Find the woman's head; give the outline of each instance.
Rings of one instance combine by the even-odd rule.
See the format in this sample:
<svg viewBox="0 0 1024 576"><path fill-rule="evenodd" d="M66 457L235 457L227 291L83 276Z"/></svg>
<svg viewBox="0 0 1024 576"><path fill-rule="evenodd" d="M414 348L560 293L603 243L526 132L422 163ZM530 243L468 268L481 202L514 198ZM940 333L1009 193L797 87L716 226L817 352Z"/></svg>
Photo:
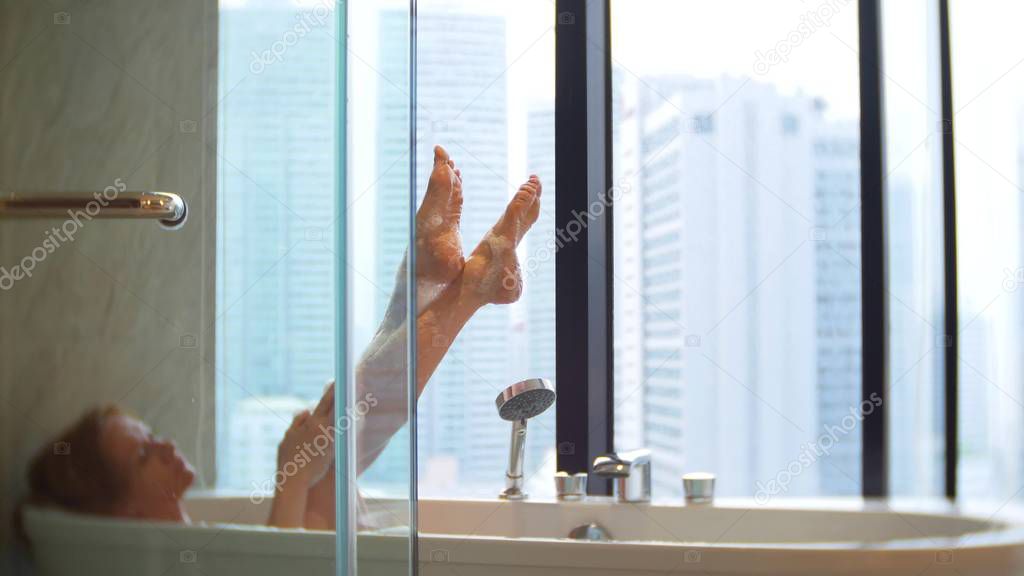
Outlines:
<svg viewBox="0 0 1024 576"><path fill-rule="evenodd" d="M29 470L30 500L34 504L54 505L73 511L105 515L179 521L184 519L180 507L180 499L194 479L194 471L171 441L154 436L145 424L123 412L114 405L92 410L40 451L32 462Z"/></svg>

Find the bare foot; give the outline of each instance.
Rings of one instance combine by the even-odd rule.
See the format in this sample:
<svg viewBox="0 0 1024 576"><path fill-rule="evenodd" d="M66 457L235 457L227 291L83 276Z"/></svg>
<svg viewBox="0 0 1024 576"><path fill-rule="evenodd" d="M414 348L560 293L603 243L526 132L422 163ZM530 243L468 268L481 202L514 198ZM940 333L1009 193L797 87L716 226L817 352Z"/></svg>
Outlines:
<svg viewBox="0 0 1024 576"><path fill-rule="evenodd" d="M516 250L519 243L538 218L542 188L539 178L532 174L530 179L521 186L494 227L485 236L465 263L464 287L484 303L506 304L517 301L522 292L522 276Z"/></svg>
<svg viewBox="0 0 1024 576"><path fill-rule="evenodd" d="M438 289L452 281L461 271L465 262L462 251L459 228L463 200L461 174L443 147L435 145L433 170L429 179L425 196L416 216L416 241L417 281L435 285L423 287Z"/></svg>

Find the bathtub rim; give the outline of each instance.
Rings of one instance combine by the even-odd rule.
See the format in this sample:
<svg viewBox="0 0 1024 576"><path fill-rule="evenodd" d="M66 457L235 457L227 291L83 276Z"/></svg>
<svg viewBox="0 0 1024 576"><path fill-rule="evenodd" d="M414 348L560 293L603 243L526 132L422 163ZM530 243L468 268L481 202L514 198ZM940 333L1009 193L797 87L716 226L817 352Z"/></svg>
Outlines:
<svg viewBox="0 0 1024 576"><path fill-rule="evenodd" d="M793 512L889 513L922 517L937 516L948 517L953 516L990 525L988 529L951 537L944 536L901 538L877 542L850 540L807 542L743 542L729 541L703 542L699 541L617 540L610 543L619 546L702 546L708 548L814 550L885 549L889 550L939 548L936 544L959 549L1024 544L1024 515L1012 509L1001 516L973 514L962 506L935 500L914 500L896 504L893 500L877 499L844 498L792 500L777 504L749 506L752 500L736 499L716 501L714 508L736 511L751 509ZM80 526L94 522L114 530L131 531L142 523L149 524L160 531L178 534L247 532L278 536L283 535L285 540L313 535L327 536L333 539L334 531L268 527L260 523L237 521L196 522L191 524L106 517L81 514L46 506L25 506L26 531L29 536L42 513L48 518L61 518L64 525ZM607 498L596 498L583 502L528 501L522 502L482 499L428 499L421 499L432 506L447 503L480 506L532 506L603 507L621 505ZM193 509L207 503L227 504L242 509L254 506L260 509L268 504L257 504L235 492L213 491L193 491L186 496L187 507ZM444 538L474 540L521 541L528 542L560 541L574 542L565 538L466 534L438 532L419 532L418 538ZM372 505L400 508L409 504L407 500L389 499L368 500ZM667 509L684 508L656 502L652 504L630 505L636 507L654 507ZM360 536L390 536L382 531L359 531ZM240 512L233 515L236 519L244 515Z"/></svg>
<svg viewBox="0 0 1024 576"><path fill-rule="evenodd" d="M421 563L434 564L434 552L445 549L451 562L460 565L508 566L626 570L637 568L630 558L642 557L659 568L644 568L655 572L666 566L679 572L750 571L753 563L757 572L772 573L799 562L800 573L819 573L838 562L868 569L877 561L900 562L915 565L934 560L940 551L951 551L963 562L992 563L1009 566L1024 565L1024 525L988 520L994 529L953 537L908 539L866 544L861 542L772 543L623 541L603 542L581 542L568 539L461 534L421 533L418 538ZM213 553L284 556L334 560L335 534L330 531L270 528L253 524L209 523L184 524L89 516L46 507L26 507L26 530L32 542L46 548L56 543L93 544L112 549L136 545L155 551L180 551L195 546ZM361 560L393 563L408 546L408 537L374 532L358 533ZM188 496L194 505L209 502L245 504L249 499L209 492ZM891 502L845 503L844 511L863 509L891 511ZM695 566L678 566L681 554L697 552L703 560ZM429 500L436 503L449 502L505 505L497 500ZM801 506L776 506L776 510L807 509ZM156 530L174 538L153 537ZM153 530L139 530L140 524L150 526ZM957 506L944 506L949 511L959 510ZM573 550L586 550L586 554L575 554ZM819 506L813 510L833 511Z"/></svg>

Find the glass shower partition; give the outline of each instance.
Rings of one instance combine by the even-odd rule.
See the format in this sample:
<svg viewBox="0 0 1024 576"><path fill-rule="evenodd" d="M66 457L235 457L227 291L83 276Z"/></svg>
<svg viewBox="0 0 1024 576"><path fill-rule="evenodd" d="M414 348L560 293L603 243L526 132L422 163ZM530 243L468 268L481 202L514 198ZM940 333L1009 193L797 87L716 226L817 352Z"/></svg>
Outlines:
<svg viewBox="0 0 1024 576"><path fill-rule="evenodd" d="M339 510L339 518L347 517L351 538L343 539L339 524L339 574L413 574L416 556L415 399L412 376L415 372L415 291L411 245L415 202L413 169L414 147L411 126L414 97L412 80L413 4L376 1L345 3L338 34L342 85L337 94L348 97L338 108L342 139L338 148L343 175L338 178L340 219L338 268L341 303L339 307L339 374L346 373L347 395L338 395L340 427L347 441L338 445L349 454L346 470L339 469L337 502L348 510Z"/></svg>
<svg viewBox="0 0 1024 576"><path fill-rule="evenodd" d="M326 527L336 529L336 573L405 574L411 565L413 441L410 425L409 354L413 344L405 322L412 289L402 271L411 233L409 90L411 10L408 5L380 2L262 0L247 2L220 2L220 114L218 295L223 297L217 349L221 383L218 485L248 490L253 478L271 478L275 470L251 470L273 464L273 452L293 413L315 403L326 381L338 376L335 411L337 465L325 485L333 492L336 522L328 520ZM254 458L252 435L242 429L262 429L264 458Z"/></svg>
<svg viewBox="0 0 1024 576"><path fill-rule="evenodd" d="M287 571L316 574L410 574L414 555L415 434L411 388L413 337L405 319L416 294L403 270L412 232L412 6L379 1L289 0L205 0L159 6L152 0L125 2L0 3L0 255L0 481L6 496L0 503L0 573L70 574L278 574ZM334 473L316 478L303 517L268 531L273 498L331 434L337 440ZM124 456L167 467L148 492L89 492L85 479L97 473L97 461ZM335 426L283 460L294 415L317 405L331 379L337 379ZM98 447L100 436L142 443ZM114 500L93 503L80 493ZM154 500L168 509L145 509Z"/></svg>

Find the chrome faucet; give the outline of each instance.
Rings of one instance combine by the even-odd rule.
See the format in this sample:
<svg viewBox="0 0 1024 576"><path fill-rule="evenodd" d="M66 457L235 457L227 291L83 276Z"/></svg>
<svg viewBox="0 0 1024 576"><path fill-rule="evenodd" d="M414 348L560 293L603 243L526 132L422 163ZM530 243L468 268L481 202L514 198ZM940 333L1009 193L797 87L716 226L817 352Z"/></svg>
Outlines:
<svg viewBox="0 0 1024 576"><path fill-rule="evenodd" d="M619 502L643 503L651 501L651 454L649 449L638 449L625 452L605 454L594 459L593 466L593 474L615 479L615 495Z"/></svg>

